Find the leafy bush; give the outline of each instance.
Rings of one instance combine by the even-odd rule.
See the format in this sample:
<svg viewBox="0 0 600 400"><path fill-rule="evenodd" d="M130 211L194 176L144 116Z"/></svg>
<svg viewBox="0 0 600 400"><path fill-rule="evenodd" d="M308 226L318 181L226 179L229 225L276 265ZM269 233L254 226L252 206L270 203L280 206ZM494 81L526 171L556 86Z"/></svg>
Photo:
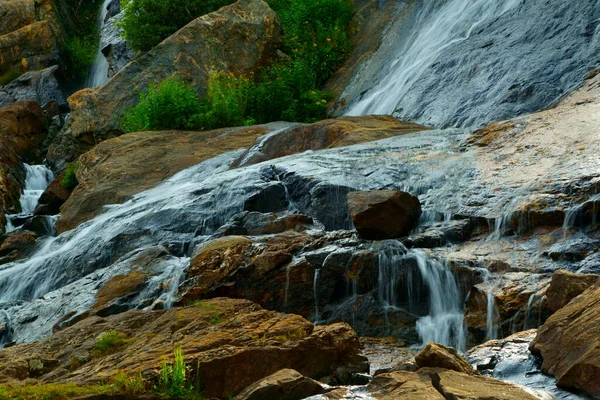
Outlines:
<svg viewBox="0 0 600 400"><path fill-rule="evenodd" d="M124 31L124 37L131 42L132 47L136 50L147 51L179 29L194 19L205 14L215 11L223 6L233 3L233 0L131 0L124 6L124 17L120 24Z"/></svg>
<svg viewBox="0 0 600 400"><path fill-rule="evenodd" d="M143 95L140 104L126 115L122 123L123 129L128 132L145 130L198 128L205 129L263 123L280 120L307 122L312 122L326 117L326 103L333 98L330 93L319 89L341 65L351 50L351 43L347 29L353 14L352 6L349 0L266 0L281 19L284 33L284 38L281 49L287 56L262 69L257 76L236 76L229 74L212 74L208 82L207 94L199 106L191 96L192 90L187 87L188 95L177 100L173 99L155 109L144 103L151 94ZM139 40L138 47L148 49L199 15L233 2L229 0L214 0L201 2L202 6L195 4L201 0L185 0L181 3L174 0L131 0L126 7L126 20L123 24L126 37L131 40ZM186 117L179 120L179 125L169 118L170 110L175 110L175 104L186 110ZM150 123L149 118L154 118L154 123Z"/></svg>
<svg viewBox="0 0 600 400"><path fill-rule="evenodd" d="M65 174L60 183L62 187L66 189L71 190L75 188L78 184L76 176L76 171L79 166L77 162L69 163L66 168Z"/></svg>
<svg viewBox="0 0 600 400"><path fill-rule="evenodd" d="M94 62L97 46L97 39L96 34L82 38L78 37L74 37L65 41L62 51L64 60L66 61L67 68L71 79L82 79L86 77L90 66Z"/></svg>
<svg viewBox="0 0 600 400"><path fill-rule="evenodd" d="M140 101L137 106L128 110L122 117L121 126L125 132L171 129L189 129L198 127L198 119L202 110L200 101L192 89L180 80L174 79L168 79L155 86L150 86L147 93L140 93Z"/></svg>

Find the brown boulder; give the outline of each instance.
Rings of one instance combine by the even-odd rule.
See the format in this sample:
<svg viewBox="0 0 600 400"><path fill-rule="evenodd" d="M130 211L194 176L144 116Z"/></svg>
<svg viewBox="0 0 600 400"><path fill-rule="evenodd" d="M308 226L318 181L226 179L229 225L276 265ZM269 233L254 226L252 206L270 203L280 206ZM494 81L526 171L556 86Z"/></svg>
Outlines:
<svg viewBox="0 0 600 400"><path fill-rule="evenodd" d="M386 190L380 191L364 191L348 193L347 198L349 211L356 229L362 238L372 240L392 239L408 235L417 224L421 214L421 207L418 198L406 192Z"/></svg>
<svg viewBox="0 0 600 400"><path fill-rule="evenodd" d="M151 84L157 84L166 79L176 77L186 80L201 97L205 93L210 72L223 73L250 74L269 61L282 36L279 19L263 0L240 0L233 4L198 18L186 25L147 53L131 62L99 89L85 89L74 94L68 99L72 112L68 124L50 148L48 158L52 161L73 159L99 142L122 134L119 126L121 114L128 108L137 105L140 92L146 91Z"/></svg>
<svg viewBox="0 0 600 400"><path fill-rule="evenodd" d="M492 378L462 374L457 372L449 370L436 374L440 381L437 384L440 391L446 399L467 400L536 400L537 398L518 387Z"/></svg>
<svg viewBox="0 0 600 400"><path fill-rule="evenodd" d="M547 305L550 311L554 313L569 303L574 298L578 296L590 287L599 281L600 275L590 274L578 274L572 273L566 270L559 270L554 273L549 287L546 293L547 301Z"/></svg>
<svg viewBox="0 0 600 400"><path fill-rule="evenodd" d="M421 368L427 367L436 368L442 368L468 374L477 374L471 365L453 348L432 342L428 342L415 358L416 367Z"/></svg>
<svg viewBox="0 0 600 400"><path fill-rule="evenodd" d="M373 116L349 117L343 117L321 121L313 124L293 126L276 134L258 138L252 147L242 154L233 165L238 166L252 165L260 162L303 152L309 150L316 150L346 146L372 141L428 129L418 124L400 121L393 117L382 115Z"/></svg>
<svg viewBox="0 0 600 400"><path fill-rule="evenodd" d="M249 146L256 137L269 131L268 125L232 129L223 129L201 132L165 131L133 133L104 141L79 158L79 167L76 172L79 184L61 208L61 215L55 226L58 232L70 230L101 213L104 205L122 203L135 194L155 186L159 183L186 168L223 153Z"/></svg>
<svg viewBox="0 0 600 400"><path fill-rule="evenodd" d="M415 372L401 371L389 372L391 373L380 374L374 377L371 383L367 386L367 390L374 395L377 399L388 400L443 400L445 399L436 389L433 385L431 378L425 374L419 374Z"/></svg>
<svg viewBox="0 0 600 400"><path fill-rule="evenodd" d="M315 395L322 394L325 390L322 385L312 379L305 377L296 371L291 369L283 369L255 383L248 387L241 393L234 397L233 400L300 400Z"/></svg>
<svg viewBox="0 0 600 400"><path fill-rule="evenodd" d="M35 20L35 4L33 0L4 0L0 5L0 16L3 16L0 20L0 36L11 32L30 24Z"/></svg>
<svg viewBox="0 0 600 400"><path fill-rule="evenodd" d="M229 395L236 394L253 383L282 369L291 368L308 377L316 379L333 374L338 368L343 367L362 373L368 365L360 354L360 345L357 336L347 324L335 324L327 326L316 326L299 316L266 311L250 301L219 298L199 303L195 306L158 311L134 310L106 318L90 317L39 342L0 349L0 382L13 382L29 378L32 374L26 367L31 360L55 360L47 363L51 367L35 377L46 382L85 384L111 381L120 370L130 376L141 374L153 384L158 377L163 357L172 362L173 344L181 345L191 377L198 377L199 390L205 398L225 398ZM125 343L111 354L105 355L94 352L97 336L106 331L116 331L126 338Z"/></svg>
<svg viewBox="0 0 600 400"><path fill-rule="evenodd" d="M580 389L593 395L600 395L600 281L586 290L552 315L538 330L538 334L529 349L543 358L542 370L558 379L557 385L561 387Z"/></svg>
<svg viewBox="0 0 600 400"><path fill-rule="evenodd" d="M60 213L60 208L69 198L73 190L64 187L61 183L65 176L66 172L64 170L60 175L53 180L42 194L34 211L34 215L56 215Z"/></svg>

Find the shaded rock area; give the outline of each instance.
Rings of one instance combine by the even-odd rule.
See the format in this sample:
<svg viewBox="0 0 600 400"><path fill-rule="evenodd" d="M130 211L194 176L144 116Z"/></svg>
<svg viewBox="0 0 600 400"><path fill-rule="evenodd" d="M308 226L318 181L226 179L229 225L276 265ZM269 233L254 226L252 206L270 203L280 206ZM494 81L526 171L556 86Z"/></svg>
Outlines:
<svg viewBox="0 0 600 400"><path fill-rule="evenodd" d="M59 43L62 37L58 23L52 7L52 2L48 0L37 1L31 0L7 0L0 3L0 49L0 72L12 69L20 71L35 70L57 64L59 60Z"/></svg>
<svg viewBox="0 0 600 400"><path fill-rule="evenodd" d="M68 99L72 112L68 124L61 132L49 150L48 159L54 162L73 159L102 141L122 134L119 125L120 116L129 107L135 106L139 99L139 92L147 90L150 84L156 84L167 78L179 77L195 88L200 96L205 93L209 72L245 74L256 72L259 67L269 61L273 52L281 40L281 29L278 16L261 0L240 0L234 4L198 18L179 30L147 53L132 62L99 89L85 89L74 94Z"/></svg>
<svg viewBox="0 0 600 400"><path fill-rule="evenodd" d="M34 215L38 216L45 215L56 215L60 213L60 208L69 198L74 188L65 188L62 183L67 171L64 171L56 177L49 185L42 194L34 211Z"/></svg>
<svg viewBox="0 0 600 400"><path fill-rule="evenodd" d="M600 275L590 274L577 274L564 270L559 270L554 273L549 287L546 292L547 302L547 306L552 313L556 312L564 307L573 299L595 284L599 281Z"/></svg>
<svg viewBox="0 0 600 400"><path fill-rule="evenodd" d="M157 382L162 356L172 361L173 342L181 345L191 374L199 377L200 391L205 397L225 398L229 395L238 393L251 384L282 369L291 368L308 377L319 378L335 374L338 369L362 372L368 369L368 363L360 354L358 338L347 324L316 326L298 316L269 312L248 301L227 299L213 299L191 307L170 309L165 311L131 311L107 318L91 317L40 342L11 347L0 351L0 382L16 382L31 378L46 382L69 382L80 384L111 380L119 370L131 375L140 373L149 382ZM95 352L96 339L102 332L115 331L123 335L126 340L106 354ZM34 371L29 366L41 363L43 367Z"/></svg>
<svg viewBox="0 0 600 400"><path fill-rule="evenodd" d="M232 165L235 167L246 166L273 159L310 150L318 150L346 146L383 139L427 129L423 126L413 123L400 121L390 116L378 115L371 116L351 117L343 117L321 121L308 125L301 125L293 127L261 137Z"/></svg>
<svg viewBox="0 0 600 400"><path fill-rule="evenodd" d="M407 236L417 224L421 215L421 206L417 197L405 192L395 191L358 191L347 193L348 207L354 226L361 237L372 240L392 239Z"/></svg>
<svg viewBox="0 0 600 400"><path fill-rule="evenodd" d="M16 101L33 100L42 105L48 117L55 117L57 111L64 112L69 109L67 102L59 86L56 75L59 66L54 66L37 71L33 71L25 73L8 84L0 88L0 107L4 106ZM51 110L54 106L57 110Z"/></svg>
<svg viewBox="0 0 600 400"><path fill-rule="evenodd" d="M600 395L600 348L598 332L600 331L600 283L596 283L555 313L539 328L535 340L531 343L530 350L536 354L540 355L543 360L542 367L543 371L557 378L559 387L578 389L594 395Z"/></svg>
<svg viewBox="0 0 600 400"><path fill-rule="evenodd" d="M315 381L302 375L295 370L287 369L283 369L253 384L245 389L239 394L232 399L235 400L301 400L311 396L323 393L325 389L322 385Z"/></svg>
<svg viewBox="0 0 600 400"><path fill-rule="evenodd" d="M20 209L19 197L25 181L25 171L21 161L28 161L39 160L41 156L40 145L46 132L46 120L42 108L35 101L22 101L0 108L0 233L3 233L6 222L4 214L18 213Z"/></svg>

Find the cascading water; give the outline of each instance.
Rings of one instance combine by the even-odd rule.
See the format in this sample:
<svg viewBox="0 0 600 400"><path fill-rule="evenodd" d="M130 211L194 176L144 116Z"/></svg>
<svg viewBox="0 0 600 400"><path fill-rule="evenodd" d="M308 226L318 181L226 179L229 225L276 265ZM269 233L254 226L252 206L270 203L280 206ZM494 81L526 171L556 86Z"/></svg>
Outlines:
<svg viewBox="0 0 600 400"><path fill-rule="evenodd" d="M468 39L474 29L488 20L495 18L520 3L522 0L512 0L499 2L495 0L451 0L440 6L440 1L430 1L426 2L415 18L415 29L410 39L402 42L404 47L396 49L396 57L386 66L384 71L380 72L381 81L347 110L346 115L390 114L401 113L398 109L402 107L402 101L417 81L427 72L429 67L435 63L441 52L457 43Z"/></svg>
<svg viewBox="0 0 600 400"><path fill-rule="evenodd" d="M21 213L12 215L7 215L7 219L8 223L5 231L10 232L16 229L20 225L14 221L19 220L23 220L32 215L34 211L39 199L54 177L53 173L44 165L32 165L24 164L26 175L25 186L20 198Z"/></svg>
<svg viewBox="0 0 600 400"><path fill-rule="evenodd" d="M92 64L89 70L86 82L86 87L90 88L103 85L108 81L109 64L101 50L100 46L99 46ZM103 0L99 15L97 22L98 28L98 32L101 32L104 26L108 11L108 6L112 0Z"/></svg>

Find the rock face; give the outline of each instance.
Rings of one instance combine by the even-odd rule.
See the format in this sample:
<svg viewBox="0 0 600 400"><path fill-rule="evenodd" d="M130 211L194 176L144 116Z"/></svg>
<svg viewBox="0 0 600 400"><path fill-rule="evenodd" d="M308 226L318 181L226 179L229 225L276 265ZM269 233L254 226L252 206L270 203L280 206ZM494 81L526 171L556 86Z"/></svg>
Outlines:
<svg viewBox="0 0 600 400"><path fill-rule="evenodd" d="M172 360L173 343L181 345L191 376L198 376L201 394L208 398L225 398L229 395L238 393L251 384L283 369L291 368L308 377L319 378L334 374L341 367L360 373L369 368L367 362L360 354L358 337L347 324L316 326L298 316L269 312L248 301L227 299L213 299L191 307L170 309L165 311L131 311L104 319L99 317L90 317L42 341L0 350L0 382L13 382L33 378L49 382L70 382L78 384L111 380L119 370L131 375L140 373L150 381L157 381L162 357ZM124 343L111 349L109 355L95 351L96 338L103 332L115 331L125 338ZM42 363L43 368L33 371L29 366Z"/></svg>
<svg viewBox="0 0 600 400"><path fill-rule="evenodd" d="M598 334L600 330L600 283L596 283L551 316L544 325L539 328L537 336L530 346L530 350L543 358L542 370L558 379L557 386L562 387L579 389L594 395L600 395L600 338Z"/></svg>
<svg viewBox="0 0 600 400"><path fill-rule="evenodd" d="M551 283L546 293L548 309L549 308L551 312L556 312L565 306L574 298L578 296L590 287L599 281L600 275L590 274L578 274L572 273L566 270L560 270L555 272L552 278Z"/></svg>
<svg viewBox="0 0 600 400"><path fill-rule="evenodd" d="M123 29L116 25L122 20L124 13L120 12L115 15L110 17L102 29L101 34L101 40L100 47L109 64L109 77L113 76L122 69L135 57L136 53L125 39L121 35ZM118 2L115 2L118 6Z"/></svg>
<svg viewBox="0 0 600 400"><path fill-rule="evenodd" d="M67 102L59 87L56 77L57 65L38 71L27 72L0 89L0 92L4 92L4 96L0 95L0 107L7 105L15 101L34 100L44 107L52 101L55 101L58 107L64 112L68 107Z"/></svg>
<svg viewBox="0 0 600 400"><path fill-rule="evenodd" d="M476 374L476 373L472 366L453 348L449 347L433 342L429 342L415 358L415 363L418 368L432 367L433 368L443 368L467 374Z"/></svg>
<svg viewBox="0 0 600 400"><path fill-rule="evenodd" d="M373 141L427 129L423 126L417 124L400 121L390 116L376 115L374 116L352 117L343 117L321 121L310 125L301 125L289 128L279 132L259 138L234 164L234 166L246 166L273 159L310 150L318 150L346 146L359 143Z"/></svg>
<svg viewBox="0 0 600 400"><path fill-rule="evenodd" d="M56 229L60 232L69 230L101 213L104 205L124 202L132 195L153 187L158 183L184 169L220 154L249 146L257 137L269 131L268 125L244 128L225 129L203 132L166 131L133 133L121 136L101 143L79 158L79 167L76 172L79 184L61 209L61 215L56 224Z"/></svg>
<svg viewBox="0 0 600 400"><path fill-rule="evenodd" d="M33 70L48 67L58 63L58 43L60 35L50 0L35 1L31 0L4 0L0 6L0 72L10 69L27 70Z"/></svg>
<svg viewBox="0 0 600 400"><path fill-rule="evenodd" d="M454 400L458 399L471 400L535 400L536 398L518 387L490 378L465 374L454 371L437 368L422 368L416 372L400 371L377 375L367 387L368 391L378 399L391 400L403 399L410 400L434 400L439 399Z"/></svg>
<svg viewBox="0 0 600 400"><path fill-rule="evenodd" d="M38 201L38 204L34 211L34 215L56 215L60 213L60 208L69 198L73 190L64 187L61 183L65 176L65 172L64 171L54 179L45 190Z"/></svg>
<svg viewBox="0 0 600 400"><path fill-rule="evenodd" d="M406 192L394 191L365 191L363 192L351 192L347 195L349 211L356 229L362 238L374 240L389 239L407 236L417 224L421 213L421 207L418 198Z"/></svg>
<svg viewBox="0 0 600 400"><path fill-rule="evenodd" d="M19 197L25 178L25 171L21 164L22 160L34 160L42 156L39 152L40 144L46 131L46 120L40 105L33 101L22 101L0 109L0 233L4 233L5 219L4 214L20 211Z"/></svg>
<svg viewBox="0 0 600 400"><path fill-rule="evenodd" d="M315 381L302 375L295 370L287 369L283 369L255 383L247 388L241 393L232 399L235 400L301 400L314 395L322 394L325 390L322 385Z"/></svg>
<svg viewBox="0 0 600 400"><path fill-rule="evenodd" d="M253 73L262 65L269 61L274 50L281 41L281 29L278 17L263 0L239 0L237 3L196 19L165 40L149 52L133 61L100 89L85 89L74 94L68 99L72 112L68 126L62 131L50 150L48 156L50 160L72 159L99 142L122 134L119 128L120 115L129 107L135 106L139 99L139 92L147 90L149 85L159 83L167 78L178 77L191 84L200 95L204 94L210 72L245 74Z"/></svg>

